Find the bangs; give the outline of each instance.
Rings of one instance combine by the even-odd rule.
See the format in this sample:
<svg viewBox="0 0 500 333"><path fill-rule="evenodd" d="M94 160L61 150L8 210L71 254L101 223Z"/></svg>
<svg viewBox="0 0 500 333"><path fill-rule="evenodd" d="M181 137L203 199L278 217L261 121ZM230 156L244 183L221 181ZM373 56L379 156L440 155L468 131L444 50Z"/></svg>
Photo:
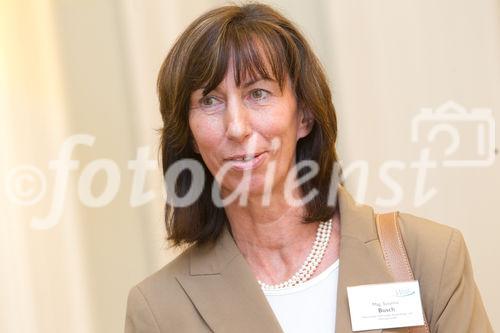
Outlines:
<svg viewBox="0 0 500 333"><path fill-rule="evenodd" d="M231 62L234 68L234 79L238 87L248 80L267 79L277 81L282 91L287 81L287 74L291 79L294 87L296 79L290 69L295 67L297 63L297 53L289 46L294 44L289 42L287 49L284 35L279 33L276 26L254 26L248 23L242 24L231 22L215 31L208 31L204 36L200 36L199 42L196 48L197 52L193 56L192 66L188 69L188 77L193 79L191 86L193 91L203 87L203 95L207 94L218 86L223 79Z"/></svg>

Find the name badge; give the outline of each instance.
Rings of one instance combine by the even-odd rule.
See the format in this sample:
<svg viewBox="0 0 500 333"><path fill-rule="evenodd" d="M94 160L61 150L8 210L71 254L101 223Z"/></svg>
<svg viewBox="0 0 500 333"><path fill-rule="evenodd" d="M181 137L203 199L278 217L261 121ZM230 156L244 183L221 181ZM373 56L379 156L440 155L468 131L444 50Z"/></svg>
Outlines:
<svg viewBox="0 0 500 333"><path fill-rule="evenodd" d="M418 280L413 281L378 284L363 285L347 287L348 300L349 304L352 328L353 331L418 326L424 325L424 319L420 295Z"/></svg>

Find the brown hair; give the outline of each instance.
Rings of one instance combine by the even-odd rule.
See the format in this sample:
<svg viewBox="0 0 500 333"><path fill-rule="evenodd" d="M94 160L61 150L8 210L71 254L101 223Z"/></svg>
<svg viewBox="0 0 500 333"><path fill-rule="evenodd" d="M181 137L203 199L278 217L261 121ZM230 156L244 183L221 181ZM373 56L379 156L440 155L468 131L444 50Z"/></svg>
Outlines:
<svg viewBox="0 0 500 333"><path fill-rule="evenodd" d="M197 160L204 166L205 182L200 198L188 207L175 207L167 201L165 209L165 222L168 239L175 246L194 243L199 244L216 240L227 220L224 209L216 206L211 199L211 189L214 179L201 158L193 149L193 144L188 122L190 93L205 86L204 96L218 86L225 76L229 59L234 59L235 81L238 87L248 74L253 78L258 75L264 78L275 78L283 88L288 74L297 97L298 104L308 111L314 120L312 131L297 142L296 161L313 160L319 164L319 171L317 175L300 186L303 194L317 188L318 194L306 204L306 215L303 222L321 221L331 218L336 208L327 205L331 176L337 160L335 145L337 134L337 120L328 83L321 65L305 39L292 22L267 5L251 3L242 6L232 5L217 8L202 15L189 25L176 41L161 66L157 84L160 107L163 123L160 148L164 176L172 164L182 159L189 158ZM175 184L169 184L179 196L184 195L190 187L192 180L190 172L184 172L179 175ZM272 73L265 70L268 63ZM307 171L302 169L298 176ZM262 47L256 48L256 41Z"/></svg>

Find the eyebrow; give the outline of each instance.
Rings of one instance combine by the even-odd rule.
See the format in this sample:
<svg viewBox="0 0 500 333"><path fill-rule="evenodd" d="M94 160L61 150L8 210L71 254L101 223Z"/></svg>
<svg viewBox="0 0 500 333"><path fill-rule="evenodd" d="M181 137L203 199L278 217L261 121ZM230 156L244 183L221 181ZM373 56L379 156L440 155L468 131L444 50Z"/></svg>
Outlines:
<svg viewBox="0 0 500 333"><path fill-rule="evenodd" d="M277 82L277 81L271 78L259 77L256 78L251 80L244 83L242 84L243 88L246 88L260 81L266 81L273 82ZM197 90L201 90L203 92L206 88L206 86L200 88ZM219 87L217 87L212 90L218 92ZM208 92L207 93L208 95Z"/></svg>
<svg viewBox="0 0 500 333"><path fill-rule="evenodd" d="M243 84L243 88L246 88L260 81L265 81L276 82L275 80L270 78L258 77L258 78L250 80L251 81L246 82Z"/></svg>

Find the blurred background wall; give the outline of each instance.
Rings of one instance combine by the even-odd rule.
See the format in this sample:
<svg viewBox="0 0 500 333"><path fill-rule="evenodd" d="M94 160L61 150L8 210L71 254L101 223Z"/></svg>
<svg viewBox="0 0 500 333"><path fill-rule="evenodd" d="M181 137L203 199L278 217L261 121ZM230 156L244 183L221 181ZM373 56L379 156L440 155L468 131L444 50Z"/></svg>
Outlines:
<svg viewBox="0 0 500 333"><path fill-rule="evenodd" d="M163 195L161 173L157 163L158 136L155 130L161 128L154 83L160 65L176 36L200 13L226 2L194 0L100 1L0 0L0 332L122 332L128 289L177 255L165 245L162 222ZM496 281L500 271L498 258L500 165L495 158L498 139L491 139L490 129L500 109L500 3L495 0L467 1L463 0L309 1L267 1L299 24L325 66L330 79L339 120L339 150L343 164L354 168L348 179L348 187L358 200L375 206L380 211L400 209L461 229L468 244L477 282L494 327L500 330L500 303ZM424 138L430 122L416 121L423 107L441 115L460 114L460 149L452 152L457 156L445 155L451 138L438 134L433 142ZM413 120L422 132L416 142L411 140ZM65 156L74 161L65 165L67 171L56 161ZM421 163L430 162L422 184ZM137 175L137 164L145 165L144 178ZM490 109L489 113L473 113L475 108ZM428 197L415 194L424 187ZM477 140L483 140L482 152L478 147Z"/></svg>

